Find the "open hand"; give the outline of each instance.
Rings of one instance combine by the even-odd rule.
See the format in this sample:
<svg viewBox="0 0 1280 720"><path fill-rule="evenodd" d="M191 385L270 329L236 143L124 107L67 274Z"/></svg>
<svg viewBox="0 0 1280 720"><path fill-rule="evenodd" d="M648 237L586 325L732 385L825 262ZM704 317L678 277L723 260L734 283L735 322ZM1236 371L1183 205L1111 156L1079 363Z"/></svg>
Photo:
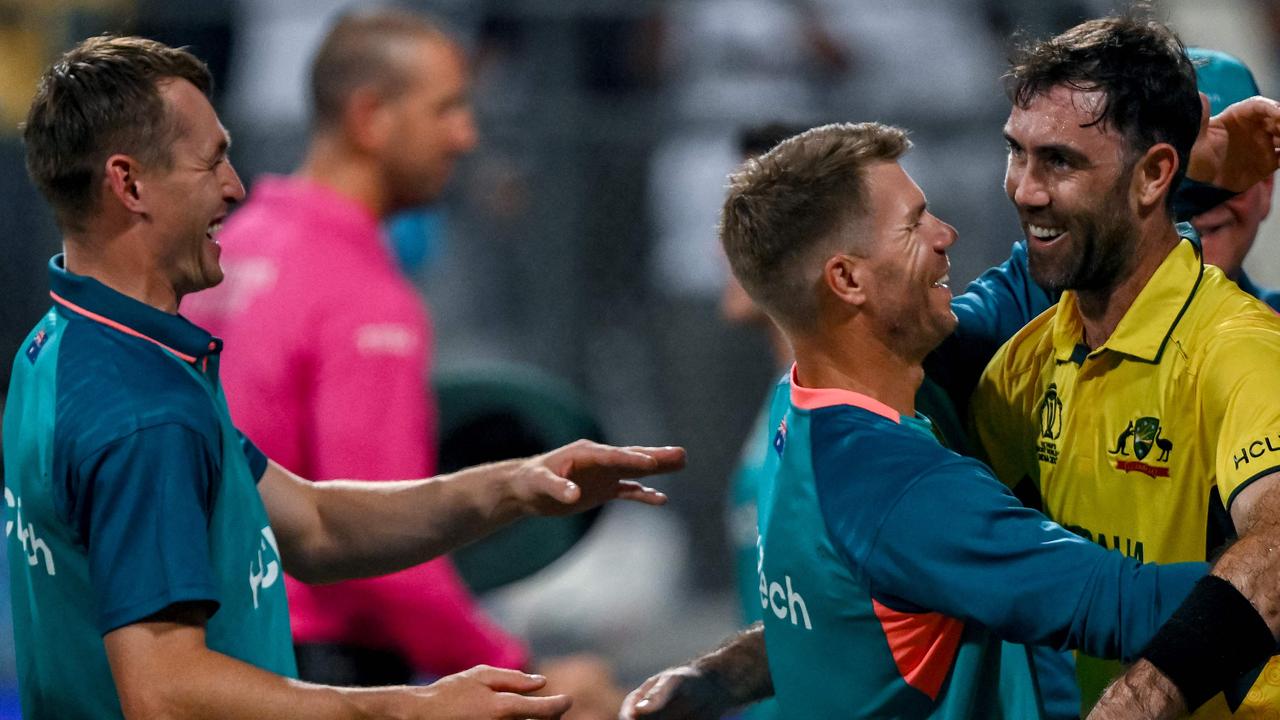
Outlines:
<svg viewBox="0 0 1280 720"><path fill-rule="evenodd" d="M631 479L680 470L685 464L685 451L678 447L616 447L580 440L549 452L523 461L515 471L512 487L516 500L527 513L542 515L565 515L584 511L615 499L629 500L652 505L665 504L666 495Z"/></svg>

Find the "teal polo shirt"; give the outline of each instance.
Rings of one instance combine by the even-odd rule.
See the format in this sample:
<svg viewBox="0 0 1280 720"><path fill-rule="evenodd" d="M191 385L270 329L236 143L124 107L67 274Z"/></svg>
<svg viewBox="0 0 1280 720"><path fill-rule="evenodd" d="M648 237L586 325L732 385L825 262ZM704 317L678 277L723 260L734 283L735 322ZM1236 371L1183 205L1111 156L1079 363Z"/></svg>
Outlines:
<svg viewBox="0 0 1280 720"><path fill-rule="evenodd" d="M89 278L66 271L59 255L49 263L53 306L26 338L15 359L3 426L7 555L9 563L22 712L28 720L123 717L101 638L112 630L144 620L178 602L202 602L214 609L205 630L209 648L282 675L296 676L280 557L256 483L268 467L266 458L232 425L218 378L220 341L181 317L150 307Z"/></svg>

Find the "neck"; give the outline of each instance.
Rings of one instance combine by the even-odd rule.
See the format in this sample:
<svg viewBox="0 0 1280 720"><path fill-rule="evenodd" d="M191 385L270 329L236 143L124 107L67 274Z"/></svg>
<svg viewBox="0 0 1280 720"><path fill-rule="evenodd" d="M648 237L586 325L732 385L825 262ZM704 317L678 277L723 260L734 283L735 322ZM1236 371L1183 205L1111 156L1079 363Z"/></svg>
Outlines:
<svg viewBox="0 0 1280 720"><path fill-rule="evenodd" d="M168 313L177 314L181 296L172 283L159 269L154 259L142 251L143 245L127 235L114 237L95 236L91 239L69 233L64 242L64 255L65 267L69 272L93 278L115 291Z"/></svg>
<svg viewBox="0 0 1280 720"><path fill-rule="evenodd" d="M1172 224L1166 221L1149 232L1141 232L1133 250L1135 261L1134 267L1111 287L1104 289L1077 291L1077 303L1084 330L1084 344L1091 349L1095 349L1105 343L1160 265L1181 240Z"/></svg>
<svg viewBox="0 0 1280 720"><path fill-rule="evenodd" d="M832 330L822 329L810 335L792 336L799 382L803 387L844 389L860 393L882 402L905 416L913 416L915 412L914 398L924 378L922 358L904 357L901 353L895 352L864 328L847 327ZM853 338L853 342L831 342L829 338ZM848 324L858 326L856 321Z"/></svg>
<svg viewBox="0 0 1280 720"><path fill-rule="evenodd" d="M340 138L325 134L319 134L314 137L305 159L294 175L325 187L358 203L380 220L391 212L389 196L376 165L371 159L357 152Z"/></svg>

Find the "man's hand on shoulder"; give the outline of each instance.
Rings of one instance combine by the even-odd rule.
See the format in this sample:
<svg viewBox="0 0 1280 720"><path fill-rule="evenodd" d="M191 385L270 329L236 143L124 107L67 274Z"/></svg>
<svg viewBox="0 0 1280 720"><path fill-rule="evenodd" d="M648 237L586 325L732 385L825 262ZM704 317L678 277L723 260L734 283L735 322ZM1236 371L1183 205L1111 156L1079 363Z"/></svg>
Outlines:
<svg viewBox="0 0 1280 720"><path fill-rule="evenodd" d="M580 440L550 452L519 462L513 469L508 482L509 498L521 515L566 515L585 511L615 499L629 500L651 505L660 505L666 502L666 495L633 479L675 471L684 467L685 453L681 447L613 447L584 440Z"/></svg>
<svg viewBox="0 0 1280 720"><path fill-rule="evenodd" d="M1280 103L1260 96L1246 99L1229 106L1216 116L1208 117L1208 98L1202 94L1202 124L1188 163L1187 176L1197 181L1242 193L1277 170L1277 150L1280 146Z"/></svg>

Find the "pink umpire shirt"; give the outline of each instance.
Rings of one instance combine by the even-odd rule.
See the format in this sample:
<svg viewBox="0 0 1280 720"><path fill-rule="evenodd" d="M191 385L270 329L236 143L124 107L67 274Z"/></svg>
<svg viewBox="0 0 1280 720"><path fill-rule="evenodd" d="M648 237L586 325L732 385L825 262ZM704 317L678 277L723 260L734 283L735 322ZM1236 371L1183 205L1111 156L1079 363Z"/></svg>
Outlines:
<svg viewBox="0 0 1280 720"><path fill-rule="evenodd" d="M224 340L221 375L234 421L270 459L307 478L401 479L428 476L435 471L435 416L427 379L431 341L428 317L420 298L394 265L376 218L358 203L316 183L297 178L270 176L260 178L244 206L232 215L219 235L225 279L220 286L185 299L182 313ZM287 578L294 642L337 642L397 650L422 674L443 676L481 663L517 668L528 663L527 649L480 612L449 560L442 558L394 575L313 587Z"/></svg>

